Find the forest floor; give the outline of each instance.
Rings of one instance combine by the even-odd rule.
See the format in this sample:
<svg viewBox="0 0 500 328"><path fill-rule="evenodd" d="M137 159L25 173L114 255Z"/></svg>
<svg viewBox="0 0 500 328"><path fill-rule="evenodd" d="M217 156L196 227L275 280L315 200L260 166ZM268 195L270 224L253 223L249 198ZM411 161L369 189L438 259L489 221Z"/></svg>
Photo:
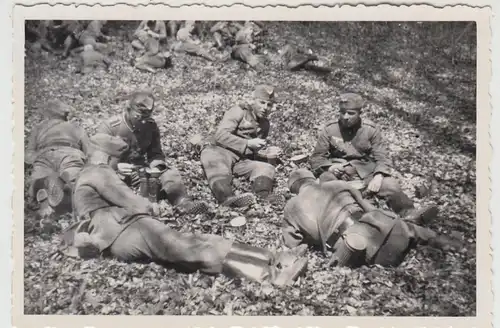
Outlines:
<svg viewBox="0 0 500 328"><path fill-rule="evenodd" d="M75 73L76 58L61 60L49 54L27 51L25 59L25 136L29 135L31 127L41 119L36 110L48 100L56 98L69 103L77 109L74 119L92 135L100 122L122 111L126 103L123 97L134 90L150 86L158 99L154 116L162 132L162 143L170 164L179 169L192 195L211 204L210 214L194 217L170 217L165 223L177 230L214 233L236 240L270 248L281 248L279 229L283 206L257 204L245 210L218 211L203 174L198 155L189 150L187 140L197 134L210 137L225 111L251 93L256 84L267 83L276 86L279 106L270 116L271 128L270 141L285 150L284 162L277 167L276 192L290 198L285 183L294 165L287 159L296 154L311 154L319 128L334 117L339 94L348 91L359 92L369 103L363 115L379 124L405 191L414 199L415 188L431 176L435 177L435 186L428 197L417 200L420 204L433 201L438 204L442 215L429 226L442 233L451 233L463 239L467 247L461 253L445 253L429 247L421 247L410 252L399 268L363 267L355 270L326 268L328 258L311 251L307 274L290 287L282 288L218 276L178 273L155 264L127 264L111 259L78 260L74 259L51 260L48 256L56 250L61 240L57 234L40 229L30 206L26 205L24 231L24 314L125 314L216 315L457 316L476 316L476 158L475 53L475 44L455 46L441 38L439 48L417 32L425 29L417 23L402 26L397 23L373 33L373 23L267 23L264 49L269 69L258 74L235 60L211 63L201 58L184 55L174 57L173 68L153 74L136 70L129 64L133 54L127 37L137 23L115 23L110 30L113 63L109 71L80 75ZM276 54L287 39L312 50L343 73L323 77L307 71L289 72L282 69ZM241 215L247 218L246 226L234 228L228 224L231 219ZM247 182L234 180L236 188L242 191L250 190ZM70 217L61 217L58 223L61 229L71 223ZM167 213L172 212L167 204L161 204Z"/></svg>

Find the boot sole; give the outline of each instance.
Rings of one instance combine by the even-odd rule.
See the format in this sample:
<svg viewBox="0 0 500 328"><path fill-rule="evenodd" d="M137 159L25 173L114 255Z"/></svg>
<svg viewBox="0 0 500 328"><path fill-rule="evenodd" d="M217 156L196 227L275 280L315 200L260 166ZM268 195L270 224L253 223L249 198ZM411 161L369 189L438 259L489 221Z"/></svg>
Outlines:
<svg viewBox="0 0 500 328"><path fill-rule="evenodd" d="M291 267L287 268L281 272L279 274L273 282L275 285L282 286L290 285L297 280L299 276L303 275L307 271L308 259L306 258L301 258L296 261Z"/></svg>
<svg viewBox="0 0 500 328"><path fill-rule="evenodd" d="M238 208L250 206L254 202L254 198L253 195L249 194L244 194L242 195L234 196L225 201L222 205L224 206Z"/></svg>

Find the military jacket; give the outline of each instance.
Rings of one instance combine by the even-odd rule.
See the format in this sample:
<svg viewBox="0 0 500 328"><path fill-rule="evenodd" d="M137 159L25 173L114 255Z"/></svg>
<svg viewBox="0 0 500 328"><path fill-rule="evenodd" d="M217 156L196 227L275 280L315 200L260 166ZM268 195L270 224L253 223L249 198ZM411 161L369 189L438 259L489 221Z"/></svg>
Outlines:
<svg viewBox="0 0 500 328"><path fill-rule="evenodd" d="M215 135L216 144L227 149L232 151L241 156L252 155L253 151L247 147L247 140L255 138L267 138L269 132L270 126L269 120L266 118L258 119L254 114L251 108L246 105L238 105L233 107L225 113L222 120L219 125Z"/></svg>
<svg viewBox="0 0 500 328"><path fill-rule="evenodd" d="M407 251L417 243L427 241L437 235L432 230L415 225L406 223L394 214L378 209L363 199L359 191L351 187L345 181L332 181L323 183L314 182L302 187L298 195L289 200L285 207L282 228L283 238L286 246L293 247L303 243L321 246L323 251L327 251L327 240L331 247L338 239L333 238L338 227L349 212L361 210L363 214L359 219L360 224L354 225L349 228L349 232L361 234L367 238L366 258L367 264L397 265L403 260Z"/></svg>
<svg viewBox="0 0 500 328"><path fill-rule="evenodd" d="M383 144L381 133L377 126L369 120L363 119L359 125L349 129L342 127L337 120L329 123L321 130L316 146L311 156L310 162L312 169L316 174L320 174L330 166L335 159L345 160L355 167L359 175L362 179L366 178L372 174L379 173L390 175L390 163L385 146Z"/></svg>
<svg viewBox="0 0 500 328"><path fill-rule="evenodd" d="M124 115L122 114L102 123L99 127L97 133L103 133L121 137L129 146L129 151L126 152L121 159L122 161L137 165L148 165L154 160L165 160L165 156L161 148L161 142L159 129L154 119L150 118L145 123L138 127L132 128L130 123L126 122Z"/></svg>
<svg viewBox="0 0 500 328"><path fill-rule="evenodd" d="M152 204L145 198L136 194L121 180L110 166L102 164L103 165L90 165L85 167L80 173L75 185L73 196L73 204L76 217L81 220L90 220L89 231L101 251L109 247L118 236L127 226L143 216L149 216L152 211Z"/></svg>
<svg viewBox="0 0 500 328"><path fill-rule="evenodd" d="M26 151L25 162L31 164L36 158L38 154L49 147L54 147L63 146L78 149L87 154L89 143L89 139L87 134L84 129L70 122L59 119L48 119L35 126L31 132Z"/></svg>

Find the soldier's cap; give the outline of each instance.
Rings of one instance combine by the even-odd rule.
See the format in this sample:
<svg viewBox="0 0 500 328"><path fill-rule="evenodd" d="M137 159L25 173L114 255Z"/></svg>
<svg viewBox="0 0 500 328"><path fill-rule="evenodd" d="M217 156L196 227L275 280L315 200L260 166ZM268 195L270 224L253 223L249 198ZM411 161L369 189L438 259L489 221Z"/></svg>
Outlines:
<svg viewBox="0 0 500 328"><path fill-rule="evenodd" d="M268 85L262 84L264 85L258 85L255 89L253 95L255 99L257 99L267 101L273 101L275 97L275 91L273 86Z"/></svg>
<svg viewBox="0 0 500 328"><path fill-rule="evenodd" d="M358 94L352 93L347 93L340 95L340 99L339 104L340 108L345 109L361 109L364 105L364 101L362 97Z"/></svg>
<svg viewBox="0 0 500 328"><path fill-rule="evenodd" d="M59 100L50 100L43 108L43 112L42 114L46 117L51 118L55 117L56 118L66 118L71 111L73 111L73 108L65 103Z"/></svg>
<svg viewBox="0 0 500 328"><path fill-rule="evenodd" d="M119 157L130 148L128 145L122 138L101 133L98 133L90 137L90 142L92 147L92 151L100 151L112 157Z"/></svg>
<svg viewBox="0 0 500 328"><path fill-rule="evenodd" d="M299 190L303 183L312 180L310 179L315 180L315 178L314 174L310 171L306 169L297 169L291 173L287 183L287 185L289 189L292 193L298 193Z"/></svg>
<svg viewBox="0 0 500 328"><path fill-rule="evenodd" d="M130 97L129 108L136 110L137 110L142 113L148 114L151 113L154 107L154 96L152 92L148 90L140 90L142 91L137 91L133 93Z"/></svg>

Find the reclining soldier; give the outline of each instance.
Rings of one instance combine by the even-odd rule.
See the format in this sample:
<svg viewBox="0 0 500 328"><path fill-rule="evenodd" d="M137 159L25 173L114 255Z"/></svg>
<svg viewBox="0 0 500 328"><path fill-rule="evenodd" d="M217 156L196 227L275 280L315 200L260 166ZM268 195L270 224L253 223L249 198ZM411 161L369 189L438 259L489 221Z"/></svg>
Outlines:
<svg viewBox="0 0 500 328"><path fill-rule="evenodd" d="M386 199L390 208L402 217L409 215L417 216L425 221L427 217L435 217L438 209L434 206L424 207L416 210L413 201L403 192L399 183L395 178L391 176L390 163L379 128L373 122L361 118L362 109L364 105L364 101L360 95L351 93L341 95L340 105L340 117L326 124L320 133L318 140L310 160L311 166L316 175L320 175L322 181L341 179L348 181L355 180L361 180L365 186L366 191Z"/></svg>
<svg viewBox="0 0 500 328"><path fill-rule="evenodd" d="M233 277L239 277L262 282L267 281L279 285L289 285L307 269L307 260L304 256L308 247L300 247L276 254L265 249L235 242L216 235L182 233L171 229L154 217L154 206L146 199L134 193L117 175L113 169L121 156L128 149L128 145L121 138L97 133L91 139L92 148L87 164L81 172L77 181L74 193L75 215L81 220L66 230L63 238L67 247L61 251L66 255L87 258L103 255L128 262L154 262L184 272L198 271L208 274L223 274Z"/></svg>
<svg viewBox="0 0 500 328"><path fill-rule="evenodd" d="M253 98L249 102L236 105L225 113L215 135L215 144L207 146L202 152L200 158L209 186L218 202L224 206L237 207L244 207L249 205L254 201L251 194L234 195L231 184L233 175L247 177L252 182L254 194L264 199L271 195L274 183L275 169L271 164L257 160L256 153L265 146L270 126L267 114L274 101L274 88L267 85L258 85L253 94Z"/></svg>
<svg viewBox="0 0 500 328"><path fill-rule="evenodd" d="M425 244L445 250L459 249L462 245L458 240L439 235L432 230L418 225L416 220L403 219L392 212L380 210L364 199L359 191L344 181L338 180L323 182L317 182L312 172L305 169L299 169L291 173L288 183L290 191L297 195L288 201L284 210L284 219L282 227L282 233L285 245L292 248L302 244L306 244L316 247L325 252L332 251L331 264L339 266L353 266L377 264L384 266L398 266L404 259L409 250L419 244Z"/></svg>
<svg viewBox="0 0 500 328"><path fill-rule="evenodd" d="M233 46L231 56L235 59L243 62L248 64L248 65L256 70L264 70L264 65L262 60L262 56L256 55L253 53L256 47L253 42L256 35L260 30L257 25L252 22L248 22L236 33L235 40L235 45Z"/></svg>
<svg viewBox="0 0 500 328"><path fill-rule="evenodd" d="M25 163L33 166L32 170L29 196L35 198L40 206L39 216L46 217L55 211L64 212L71 210L69 202L71 189L79 172L83 166L88 148L88 136L84 129L68 121L68 116L72 108L58 100L49 102L42 110L45 119L31 130L25 155Z"/></svg>
<svg viewBox="0 0 500 328"><path fill-rule="evenodd" d="M200 214L205 212L208 208L206 204L202 202L194 202L188 194L179 172L173 168L169 168L165 162L165 155L162 150L159 129L156 122L151 116L154 109L154 97L152 93L148 91L139 91L132 94L129 105L121 115L112 118L108 121L104 122L98 127L97 132L120 137L126 141L129 146L128 151L123 154L120 173L128 175L127 181L132 186L137 186L139 183L139 176L136 169L143 168L156 169L162 173L160 177L161 185L161 191L154 197L160 200L166 198L170 204L180 211L189 214Z"/></svg>
<svg viewBox="0 0 500 328"><path fill-rule="evenodd" d="M77 72L84 74L92 73L91 72L97 70L107 71L111 65L111 59L107 56L95 50L91 44L85 45L80 53L80 67L78 67ZM75 49L75 54L80 51Z"/></svg>
<svg viewBox="0 0 500 328"><path fill-rule="evenodd" d="M197 56L201 57L210 61L215 61L216 59L210 52L209 50L203 47L201 40L194 37L193 33L196 27L196 21L186 21L183 27L178 30L176 37L177 41L173 43L171 47L172 51L180 53L184 52L190 55Z"/></svg>

